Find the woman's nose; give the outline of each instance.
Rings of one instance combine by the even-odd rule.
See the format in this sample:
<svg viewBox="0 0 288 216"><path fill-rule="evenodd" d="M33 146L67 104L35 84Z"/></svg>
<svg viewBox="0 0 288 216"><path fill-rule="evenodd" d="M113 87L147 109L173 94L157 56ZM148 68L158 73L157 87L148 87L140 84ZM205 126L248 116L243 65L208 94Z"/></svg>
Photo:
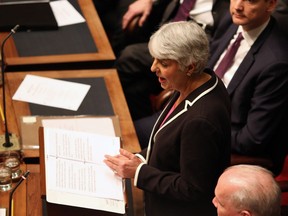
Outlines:
<svg viewBox="0 0 288 216"><path fill-rule="evenodd" d="M156 63L157 65L157 60L154 59L150 69L151 69L152 72L156 72L157 68Z"/></svg>

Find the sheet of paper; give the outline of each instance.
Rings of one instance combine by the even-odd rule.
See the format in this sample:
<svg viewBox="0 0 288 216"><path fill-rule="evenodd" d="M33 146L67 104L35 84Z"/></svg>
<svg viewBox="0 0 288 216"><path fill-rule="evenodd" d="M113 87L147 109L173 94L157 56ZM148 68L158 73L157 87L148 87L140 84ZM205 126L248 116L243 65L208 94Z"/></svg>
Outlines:
<svg viewBox="0 0 288 216"><path fill-rule="evenodd" d="M0 216L6 216L6 209L4 208L0 208Z"/></svg>
<svg viewBox="0 0 288 216"><path fill-rule="evenodd" d="M17 100L42 105L60 108L77 111L89 90L91 86L90 85L60 80L38 76L32 75L26 75L26 76L20 85L12 98L13 100Z"/></svg>
<svg viewBox="0 0 288 216"><path fill-rule="evenodd" d="M50 4L51 7L58 25L59 27L64 26L85 22L85 20L83 16L66 0L59 0L57 1L51 1Z"/></svg>
<svg viewBox="0 0 288 216"><path fill-rule="evenodd" d="M43 127L46 127L64 129L76 131L79 131L91 133L95 133L107 136L116 136L114 128L112 119L107 117L99 117L97 118L76 118L66 119L68 118L62 119L43 119L42 122Z"/></svg>
<svg viewBox="0 0 288 216"><path fill-rule="evenodd" d="M45 159L46 181L46 194L48 202L94 209L104 210L119 213L125 213L125 205L123 192L123 183L122 179L115 175L112 170L105 165L103 161L105 154L114 155L118 154L120 146L120 139L117 137L102 136L97 134L72 131L68 130L44 127Z"/></svg>

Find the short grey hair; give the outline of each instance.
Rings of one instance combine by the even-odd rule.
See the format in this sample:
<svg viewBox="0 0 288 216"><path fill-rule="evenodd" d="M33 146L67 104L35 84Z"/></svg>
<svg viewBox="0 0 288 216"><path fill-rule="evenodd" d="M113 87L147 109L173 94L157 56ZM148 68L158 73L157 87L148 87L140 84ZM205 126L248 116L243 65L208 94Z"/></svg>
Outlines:
<svg viewBox="0 0 288 216"><path fill-rule="evenodd" d="M239 176L235 176L239 185L241 189L238 190L230 194L230 200L233 204L235 208L240 209L246 209L252 211L253 215L260 216L280 216L281 212L281 192L280 188L278 184L275 180L272 173L268 170L262 167L255 165L235 165L227 168L225 172L233 169L239 171Z"/></svg>
<svg viewBox="0 0 288 216"><path fill-rule="evenodd" d="M183 69L189 65L193 64L195 67L194 73L201 73L206 66L209 56L209 43L208 38L205 32L199 25L192 21L182 21L178 22L172 22L165 24L158 29L150 38L148 45L149 50L152 57L159 59L168 59L177 61L179 64L181 69Z"/></svg>

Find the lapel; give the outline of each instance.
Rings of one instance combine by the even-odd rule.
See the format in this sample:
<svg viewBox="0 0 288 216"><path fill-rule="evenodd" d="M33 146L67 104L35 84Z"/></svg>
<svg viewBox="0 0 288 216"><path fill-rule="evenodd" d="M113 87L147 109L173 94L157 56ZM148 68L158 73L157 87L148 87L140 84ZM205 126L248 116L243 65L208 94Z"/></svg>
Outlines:
<svg viewBox="0 0 288 216"><path fill-rule="evenodd" d="M212 68L214 67L221 55L225 50L228 46L231 40L236 32L238 28L238 26L234 25L230 25L230 26L227 31L223 37L220 37L219 40L220 41L214 42L219 44L217 49L214 51L214 50L211 52L216 52L211 56L211 59L209 61L209 65L213 67Z"/></svg>
<svg viewBox="0 0 288 216"><path fill-rule="evenodd" d="M164 129L168 125L173 123L178 118L190 109L197 101L210 92L216 87L218 83L218 79L214 73L210 71L211 78L208 82L201 86L190 94L184 101L182 101L170 115L165 122L160 128L160 126L162 122L165 118L171 108L179 96L179 92L175 92L157 120L152 130L151 137L150 135L149 144L147 150L147 154L146 161L148 162L152 146L155 142L155 138L160 131Z"/></svg>
<svg viewBox="0 0 288 216"><path fill-rule="evenodd" d="M248 72L255 60L255 56L258 52L267 38L270 34L272 28L274 25L275 21L271 16L271 19L267 26L259 36L254 43L243 60L236 72L231 81L227 87L227 90L229 94L230 96L233 92L241 82L245 76Z"/></svg>

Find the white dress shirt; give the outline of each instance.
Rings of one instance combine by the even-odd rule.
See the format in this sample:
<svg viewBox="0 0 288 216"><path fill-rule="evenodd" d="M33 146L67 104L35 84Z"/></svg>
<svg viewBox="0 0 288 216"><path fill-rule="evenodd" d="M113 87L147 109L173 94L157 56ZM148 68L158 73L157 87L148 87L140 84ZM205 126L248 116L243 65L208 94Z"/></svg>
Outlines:
<svg viewBox="0 0 288 216"><path fill-rule="evenodd" d="M195 6L194 7L189 13L190 18L198 23L200 23L206 25L213 26L214 22L212 14L213 0L196 0Z"/></svg>
<svg viewBox="0 0 288 216"><path fill-rule="evenodd" d="M242 26L240 26L230 42L229 46L226 49L222 54L218 60L214 67L214 71L217 68L222 59L225 55L227 51L230 46L236 39L240 31L241 32L244 38L241 42L240 46L236 53L234 60L231 67L230 67L224 75L222 79L223 82L226 87L228 86L238 68L253 44L264 29L265 29L269 22L269 20L260 26L248 32L243 30Z"/></svg>

